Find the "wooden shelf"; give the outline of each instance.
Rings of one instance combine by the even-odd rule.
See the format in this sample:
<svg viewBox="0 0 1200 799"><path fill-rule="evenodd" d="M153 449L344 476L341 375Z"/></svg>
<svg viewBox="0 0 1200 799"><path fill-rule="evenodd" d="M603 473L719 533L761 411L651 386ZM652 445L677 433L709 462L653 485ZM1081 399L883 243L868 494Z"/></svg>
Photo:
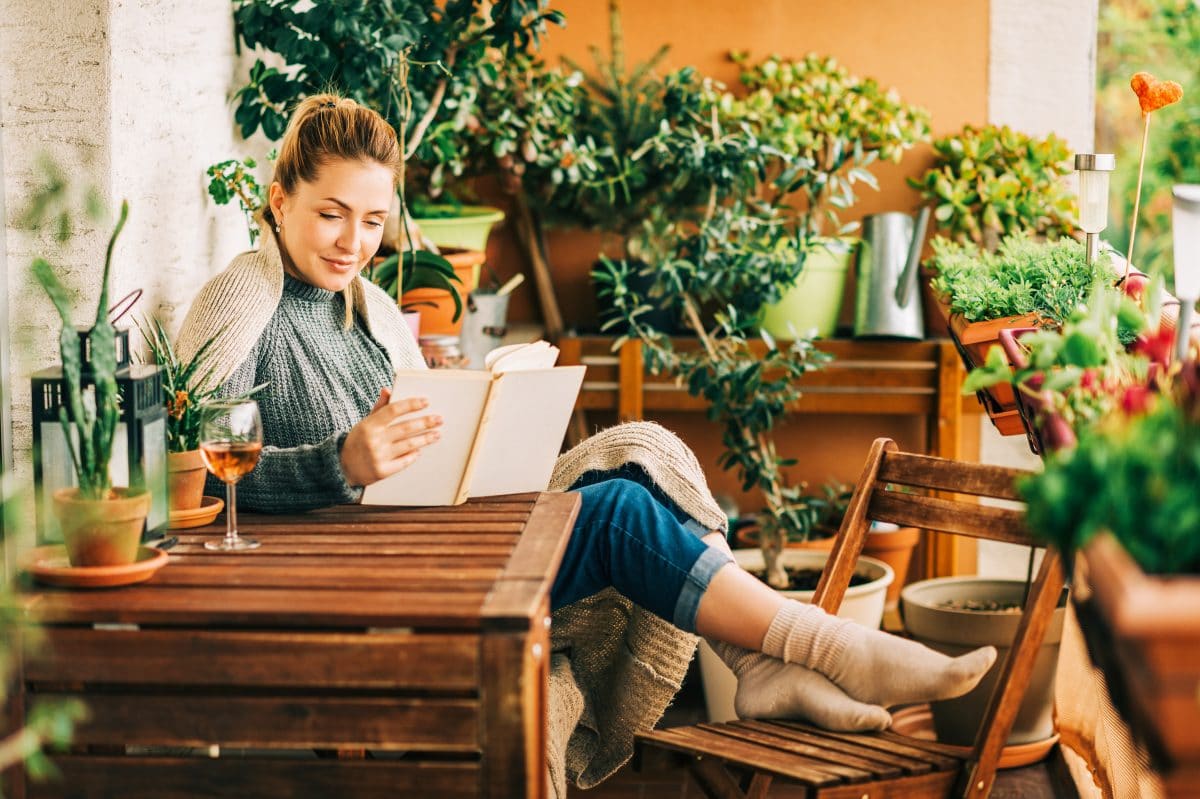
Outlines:
<svg viewBox="0 0 1200 799"><path fill-rule="evenodd" d="M836 414L921 416L927 420L926 453L961 460L960 437L964 415L981 412L977 399L960 394L966 371L952 342L947 339L919 341L862 341L838 339L818 342L817 347L835 357L828 365L800 380L803 395L791 410L803 414ZM647 374L640 342L630 340L614 352L614 337L566 335L559 340L561 365L581 364L588 367L577 405L581 411L614 411L621 421L641 420L648 414L667 412L704 412L709 404L691 395L668 376ZM954 536L932 535L925 548L925 575L949 575L956 571L957 547ZM676 338L672 344L682 351L700 347L696 338ZM753 342L756 351L766 353L765 343Z"/></svg>

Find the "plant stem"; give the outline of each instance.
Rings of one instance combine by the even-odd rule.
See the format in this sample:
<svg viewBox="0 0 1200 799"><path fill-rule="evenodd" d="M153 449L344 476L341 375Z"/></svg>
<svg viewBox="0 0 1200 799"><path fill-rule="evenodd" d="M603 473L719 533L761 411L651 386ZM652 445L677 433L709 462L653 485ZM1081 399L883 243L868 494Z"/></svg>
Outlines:
<svg viewBox="0 0 1200 799"><path fill-rule="evenodd" d="M437 85L426 112L414 127L411 137L406 148L402 148L403 159L406 160L414 154L420 145L424 135L437 113L444 98L451 75L444 74ZM453 66L456 56L456 47L451 47L447 51L443 70L448 73ZM408 97L407 74L407 66L405 67L405 74L404 93ZM409 99L409 106L411 109L411 100Z"/></svg>
<svg viewBox="0 0 1200 799"><path fill-rule="evenodd" d="M1131 268L1140 204L1140 199L1150 122L1150 113L1143 114L1144 124L1139 163L1137 183L1135 193L1135 205L1131 222L1130 238L1126 260L1125 270L1121 280L1126 279Z"/></svg>

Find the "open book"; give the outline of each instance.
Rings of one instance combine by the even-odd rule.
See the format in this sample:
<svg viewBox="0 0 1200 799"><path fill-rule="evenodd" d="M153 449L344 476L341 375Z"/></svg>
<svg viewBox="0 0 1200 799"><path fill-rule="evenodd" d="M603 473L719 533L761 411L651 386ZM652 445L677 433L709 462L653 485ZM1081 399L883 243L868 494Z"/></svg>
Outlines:
<svg viewBox="0 0 1200 799"><path fill-rule="evenodd" d="M424 448L414 464L390 477L366 487L362 503L374 505L452 505L476 497L544 490L548 485L584 375L585 366L554 367L559 349L543 341L497 348L486 356L484 370L407 370L396 372L391 401L420 395L429 399L429 406L413 415L439 414L444 418L440 440Z"/></svg>

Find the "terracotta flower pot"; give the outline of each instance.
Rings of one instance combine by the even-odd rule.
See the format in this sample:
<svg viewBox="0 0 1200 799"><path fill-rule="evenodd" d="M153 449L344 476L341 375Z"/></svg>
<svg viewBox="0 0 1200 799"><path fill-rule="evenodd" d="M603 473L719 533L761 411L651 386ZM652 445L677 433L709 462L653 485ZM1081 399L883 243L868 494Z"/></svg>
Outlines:
<svg viewBox="0 0 1200 799"><path fill-rule="evenodd" d="M836 530L822 533L820 537L815 537L802 541L788 540L785 544L785 549L795 549L825 551L831 551L835 540ZM735 547L751 549L760 547L760 528L757 522L740 527L734 529Z"/></svg>
<svg viewBox="0 0 1200 799"><path fill-rule="evenodd" d="M888 604L896 602L905 583L913 551L919 540L920 530L914 527L903 527L893 530L872 530L866 537L862 554L888 564L895 573L895 579L888 587L886 598Z"/></svg>
<svg viewBox="0 0 1200 799"><path fill-rule="evenodd" d="M111 498L100 500L82 499L78 487L55 490L53 497L55 512L61 527L70 564L75 567L128 565L136 560L145 521L150 505L151 495L142 489L132 495L129 488L113 488Z"/></svg>
<svg viewBox="0 0 1200 799"><path fill-rule="evenodd" d="M485 252L472 250L445 250L442 254L450 263L461 282L456 288L463 300L464 314L454 321L454 301L448 290L424 288L403 292L401 306L418 305L421 313L420 330L422 336L445 335L459 335L464 320L466 297L475 287L480 269L486 258Z"/></svg>
<svg viewBox="0 0 1200 799"><path fill-rule="evenodd" d="M206 476L206 468L200 450L196 449L191 451L167 454L169 507L171 511L188 510L199 508L202 502Z"/></svg>

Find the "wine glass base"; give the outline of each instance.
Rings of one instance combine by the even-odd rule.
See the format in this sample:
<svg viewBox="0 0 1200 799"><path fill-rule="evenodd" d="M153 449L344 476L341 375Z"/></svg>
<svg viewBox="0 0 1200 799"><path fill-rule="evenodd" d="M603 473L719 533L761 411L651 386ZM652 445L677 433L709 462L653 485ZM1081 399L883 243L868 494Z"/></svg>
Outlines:
<svg viewBox="0 0 1200 799"><path fill-rule="evenodd" d="M207 541L204 545L205 549L217 551L240 551L256 549L261 545L258 540L239 537L232 540L223 538L217 541Z"/></svg>

